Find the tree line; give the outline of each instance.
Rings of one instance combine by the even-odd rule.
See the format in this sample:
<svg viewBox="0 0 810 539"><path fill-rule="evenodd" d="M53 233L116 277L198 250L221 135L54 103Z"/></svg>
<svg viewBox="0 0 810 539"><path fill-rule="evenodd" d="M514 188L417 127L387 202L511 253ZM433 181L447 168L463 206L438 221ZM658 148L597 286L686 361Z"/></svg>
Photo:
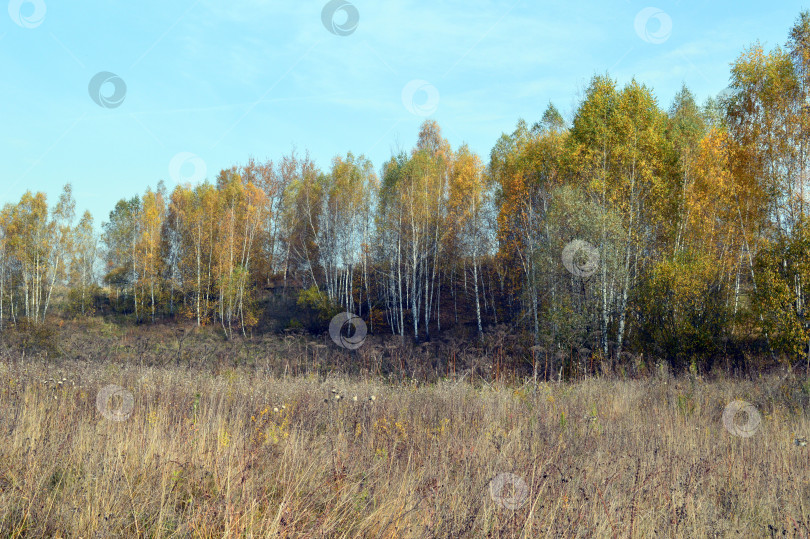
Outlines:
<svg viewBox="0 0 810 539"><path fill-rule="evenodd" d="M65 313L92 315L104 307L142 322L175 319L219 326L229 336L246 332L262 320L261 299L273 288L296 294L302 307L316 310L323 321L343 309L364 317L372 331L426 340L449 331L480 339L497 326L540 349L617 356L633 351L665 358L679 367L754 348L771 357L794 361L808 359L810 328L806 318L810 276L810 240L804 202L810 159L810 13L800 13L784 47L767 50L755 42L731 64L729 88L701 105L684 85L667 110L660 107L651 89L635 80L621 87L608 74L593 76L569 123L551 103L533 126L521 119L512 133L499 137L486 162L465 145L453 149L434 120L423 122L413 149L394 155L377 171L365 156L336 156L326 171L295 151L275 161L255 161L220 171L214 182L180 185L169 191L163 182L141 195L119 201L97 234L92 214L85 212L76 223L75 204L69 184L51 208L44 193L29 193L0 211L0 331L23 321L41 323L56 306ZM572 254L578 272L566 267L562 253L572 246L590 246Z"/></svg>

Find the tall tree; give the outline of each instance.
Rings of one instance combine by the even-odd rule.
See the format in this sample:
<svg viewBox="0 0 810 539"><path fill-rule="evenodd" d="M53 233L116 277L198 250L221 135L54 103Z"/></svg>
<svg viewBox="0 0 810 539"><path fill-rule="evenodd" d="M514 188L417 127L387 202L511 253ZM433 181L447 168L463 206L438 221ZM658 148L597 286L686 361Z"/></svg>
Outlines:
<svg viewBox="0 0 810 539"><path fill-rule="evenodd" d="M139 229L141 205L140 198L136 196L128 200L122 199L118 201L107 222L102 224L103 233L102 240L104 247L105 272L104 281L116 290L116 302L120 301L120 296L127 288L132 296L135 319L139 319L137 288L138 277L136 259L136 248L139 235Z"/></svg>
<svg viewBox="0 0 810 539"><path fill-rule="evenodd" d="M78 308L79 312L83 315L93 314L91 308L91 292L95 283L95 267L97 256L98 237L94 228L94 220L89 211L85 211L74 231L74 239L71 260L71 288L77 292Z"/></svg>

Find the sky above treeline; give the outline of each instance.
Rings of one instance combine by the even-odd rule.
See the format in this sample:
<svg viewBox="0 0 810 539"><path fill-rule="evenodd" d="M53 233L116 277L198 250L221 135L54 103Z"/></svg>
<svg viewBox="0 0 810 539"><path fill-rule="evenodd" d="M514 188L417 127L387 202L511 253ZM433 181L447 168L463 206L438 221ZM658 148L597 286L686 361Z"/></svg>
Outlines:
<svg viewBox="0 0 810 539"><path fill-rule="evenodd" d="M308 150L318 166L327 171L334 155L365 154L378 170L392 154L412 147L425 118L436 119L454 149L465 142L487 162L490 150L502 132L512 132L520 117L533 124L552 101L569 122L591 76L607 72L622 85L634 78L650 87L665 110L684 82L701 102L728 86L729 64L758 39L768 49L786 42L788 31L804 6L799 2L666 1L599 1L473 0L436 2L409 0L280 0L88 1L10 0L7 13L0 12L0 114L3 124L0 148L0 204L17 201L26 189L46 192L53 203L65 182L73 185L78 214L89 208L99 226L119 199L133 197L163 179L170 190L179 182L214 179L220 169L246 163L249 157L276 160L296 147L299 155Z"/></svg>

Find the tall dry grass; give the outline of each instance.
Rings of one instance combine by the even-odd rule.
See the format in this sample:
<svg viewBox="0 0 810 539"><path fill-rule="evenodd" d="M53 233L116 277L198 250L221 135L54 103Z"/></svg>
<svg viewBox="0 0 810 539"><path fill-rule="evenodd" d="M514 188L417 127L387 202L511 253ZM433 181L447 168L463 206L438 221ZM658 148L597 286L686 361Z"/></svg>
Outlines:
<svg viewBox="0 0 810 539"><path fill-rule="evenodd" d="M626 381L592 378L570 384L495 385L448 381L427 385L311 375L270 377L254 369L223 369L217 375L180 366L154 367L66 360L0 362L0 535L12 537L650 537L808 537L810 531L810 446L795 445L795 438L808 435L808 385L795 376L772 375L755 381L674 379L663 374L646 380ZM752 437L733 436L721 421L724 408L734 399L753 403L763 419ZM133 395L132 411L122 422L106 418L95 401L99 391L110 384L120 385ZM498 499L492 481L505 473L512 473L526 484L507 484ZM118 396L105 404L115 410Z"/></svg>

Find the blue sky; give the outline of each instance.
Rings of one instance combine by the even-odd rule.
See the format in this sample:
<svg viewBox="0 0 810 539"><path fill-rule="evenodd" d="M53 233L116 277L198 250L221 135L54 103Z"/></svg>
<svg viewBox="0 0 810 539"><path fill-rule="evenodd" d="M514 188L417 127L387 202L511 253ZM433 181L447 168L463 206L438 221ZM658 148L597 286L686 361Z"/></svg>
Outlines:
<svg viewBox="0 0 810 539"><path fill-rule="evenodd" d="M786 43L787 33L804 5L788 0L777 3L679 0L599 1L467 0L463 1L369 0L233 0L226 2L194 0L124 2L120 0L70 2L11 0L0 14L0 111L4 127L0 135L0 204L17 201L25 190L45 191L53 202L64 183L73 183L78 213L89 208L100 225L119 198L137 195L163 178L170 189L180 180L214 179L219 169L246 162L249 157L277 159L295 147L300 152L307 150L322 169L327 169L333 156L350 152L367 155L378 169L393 152L413 147L420 123L427 117L436 119L454 148L465 142L487 162L490 149L502 132L511 132L520 117L533 124L551 100L569 121L591 76L608 71L622 85L633 77L651 88L665 109L683 82L702 100L728 86L729 63L757 39L769 48ZM91 98L90 82L101 72L96 88ZM110 102L116 89L121 100Z"/></svg>

